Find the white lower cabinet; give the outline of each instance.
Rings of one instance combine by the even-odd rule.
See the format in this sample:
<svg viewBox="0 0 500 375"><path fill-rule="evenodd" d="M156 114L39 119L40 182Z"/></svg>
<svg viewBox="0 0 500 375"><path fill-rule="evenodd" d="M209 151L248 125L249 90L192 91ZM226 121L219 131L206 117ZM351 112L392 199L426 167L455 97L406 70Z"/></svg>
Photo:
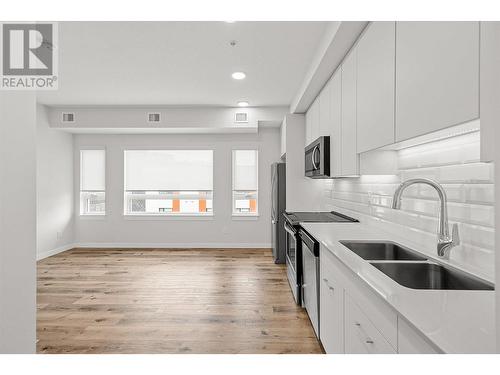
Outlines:
<svg viewBox="0 0 500 375"><path fill-rule="evenodd" d="M404 354L417 353L423 354L440 353L439 349L432 344L418 331L414 328L388 304L365 284L347 267L336 258L325 246L321 245L320 250L320 303L319 336L322 344L327 354L336 354L340 353L353 354L395 354L400 353Z"/></svg>
<svg viewBox="0 0 500 375"><path fill-rule="evenodd" d="M403 318L398 318L398 354L438 354L443 352L440 351L414 330Z"/></svg>
<svg viewBox="0 0 500 375"><path fill-rule="evenodd" d="M348 293L345 293L345 352L352 354L395 354L396 351L389 343L375 326L361 310L359 306L352 300Z"/></svg>
<svg viewBox="0 0 500 375"><path fill-rule="evenodd" d="M320 338L323 346L326 352L332 354L337 354L344 353L344 313L343 309L344 303L344 290L337 278L327 258L320 262Z"/></svg>

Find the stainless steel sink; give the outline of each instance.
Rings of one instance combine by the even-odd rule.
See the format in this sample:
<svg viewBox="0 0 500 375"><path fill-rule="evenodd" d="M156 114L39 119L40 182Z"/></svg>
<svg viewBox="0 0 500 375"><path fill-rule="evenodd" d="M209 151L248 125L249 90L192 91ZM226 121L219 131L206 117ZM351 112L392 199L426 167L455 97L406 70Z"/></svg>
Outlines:
<svg viewBox="0 0 500 375"><path fill-rule="evenodd" d="M375 242L353 241L341 241L339 242L348 248L362 258L366 260L384 260L407 261L424 261L428 259L413 251L403 247L402 246L392 242Z"/></svg>
<svg viewBox="0 0 500 375"><path fill-rule="evenodd" d="M375 262L369 262L375 267L398 283L406 287L414 289L456 290L494 290L493 285L473 276L458 270L432 263L426 262L417 262L413 263L407 262L383 262L379 263Z"/></svg>

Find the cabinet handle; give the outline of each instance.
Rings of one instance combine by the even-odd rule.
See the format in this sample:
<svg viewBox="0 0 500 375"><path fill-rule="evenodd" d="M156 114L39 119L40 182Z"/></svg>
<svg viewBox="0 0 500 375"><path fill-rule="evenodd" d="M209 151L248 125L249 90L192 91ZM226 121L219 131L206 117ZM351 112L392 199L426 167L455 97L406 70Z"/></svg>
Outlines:
<svg viewBox="0 0 500 375"><path fill-rule="evenodd" d="M323 278L323 280L327 285L330 291L331 289L332 293L334 291L334 287L330 286L328 280L329 279Z"/></svg>
<svg viewBox="0 0 500 375"><path fill-rule="evenodd" d="M361 328L361 324L359 322L355 322L354 325L359 328L366 337L365 342L367 344L374 344L374 342L370 337L366 335L365 331Z"/></svg>

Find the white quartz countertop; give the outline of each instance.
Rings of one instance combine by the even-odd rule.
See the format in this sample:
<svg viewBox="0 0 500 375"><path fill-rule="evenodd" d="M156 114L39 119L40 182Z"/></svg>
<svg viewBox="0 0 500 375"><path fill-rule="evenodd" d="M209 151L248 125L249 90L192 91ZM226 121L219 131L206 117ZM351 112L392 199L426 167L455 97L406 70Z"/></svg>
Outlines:
<svg viewBox="0 0 500 375"><path fill-rule="evenodd" d="M495 310L494 291L429 290L410 289L399 284L338 242L342 240L384 240L393 241L402 245L418 251L418 245L377 228L361 223L301 223L303 227L332 253L370 288L380 296L401 315L445 353L495 353Z"/></svg>

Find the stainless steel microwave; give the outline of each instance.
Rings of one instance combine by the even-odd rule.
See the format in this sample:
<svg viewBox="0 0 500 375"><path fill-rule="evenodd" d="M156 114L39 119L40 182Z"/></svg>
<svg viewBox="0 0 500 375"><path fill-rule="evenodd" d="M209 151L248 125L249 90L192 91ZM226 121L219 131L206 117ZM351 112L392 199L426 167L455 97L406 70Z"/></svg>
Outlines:
<svg viewBox="0 0 500 375"><path fill-rule="evenodd" d="M330 136L321 136L305 148L305 176L312 178L330 178Z"/></svg>

